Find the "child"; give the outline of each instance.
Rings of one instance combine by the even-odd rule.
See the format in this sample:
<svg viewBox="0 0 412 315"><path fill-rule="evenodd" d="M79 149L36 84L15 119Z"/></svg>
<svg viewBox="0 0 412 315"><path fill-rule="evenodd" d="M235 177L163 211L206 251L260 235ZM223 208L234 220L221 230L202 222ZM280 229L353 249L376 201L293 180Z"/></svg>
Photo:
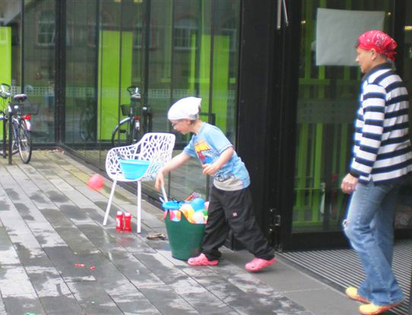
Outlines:
<svg viewBox="0 0 412 315"><path fill-rule="evenodd" d="M208 219L205 229L205 234L202 245L202 252L199 256L188 259L188 264L192 266L216 266L221 255L218 249L224 244L230 228L234 235L255 257L252 261L246 264L245 268L252 272L258 271L275 263L274 251L270 246L257 224L253 212L252 200L249 189L250 179L247 169L235 151L232 145L220 129L199 119L199 114L201 99L194 97L188 97L180 100L172 105L168 113L168 117L174 129L183 134L194 133L191 140L181 153L175 157L159 171L156 180L155 187L159 190L164 183L164 175L178 168L192 157L196 157L202 162L203 174L215 177L211 191L208 212Z"/></svg>

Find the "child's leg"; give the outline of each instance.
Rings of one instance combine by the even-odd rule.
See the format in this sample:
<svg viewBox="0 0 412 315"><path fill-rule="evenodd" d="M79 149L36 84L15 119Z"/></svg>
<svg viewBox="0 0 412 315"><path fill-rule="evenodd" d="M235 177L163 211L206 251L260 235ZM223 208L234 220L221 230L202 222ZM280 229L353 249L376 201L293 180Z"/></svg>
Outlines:
<svg viewBox="0 0 412 315"><path fill-rule="evenodd" d="M226 221L223 207L222 207L218 191L214 186L211 190L210 201L208 211L208 218L207 223L205 227L205 234L202 245L202 252L206 255L209 260L214 260L220 258L221 254L218 249L225 243L229 231L229 227Z"/></svg>
<svg viewBox="0 0 412 315"><path fill-rule="evenodd" d="M253 211L253 207L251 195L249 189L245 189L236 191L224 191L225 198L222 202L225 210L226 217L236 239L240 241L246 248L246 249L256 257L266 260L271 260L274 256L274 250L270 246L265 236L264 236L257 223Z"/></svg>

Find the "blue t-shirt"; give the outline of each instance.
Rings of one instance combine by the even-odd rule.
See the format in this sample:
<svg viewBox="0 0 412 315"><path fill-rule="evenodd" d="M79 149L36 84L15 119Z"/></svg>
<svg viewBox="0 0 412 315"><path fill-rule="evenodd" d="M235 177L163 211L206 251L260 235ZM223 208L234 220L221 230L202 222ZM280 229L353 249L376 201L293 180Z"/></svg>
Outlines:
<svg viewBox="0 0 412 315"><path fill-rule="evenodd" d="M207 123L203 122L199 133L194 135L188 145L185 147L183 152L192 157L197 158L204 164L213 164L225 150L233 146L220 129ZM214 176L214 186L220 189L233 191L242 189L248 187L250 184L250 179L249 174L244 164L235 151L230 160L218 170Z"/></svg>

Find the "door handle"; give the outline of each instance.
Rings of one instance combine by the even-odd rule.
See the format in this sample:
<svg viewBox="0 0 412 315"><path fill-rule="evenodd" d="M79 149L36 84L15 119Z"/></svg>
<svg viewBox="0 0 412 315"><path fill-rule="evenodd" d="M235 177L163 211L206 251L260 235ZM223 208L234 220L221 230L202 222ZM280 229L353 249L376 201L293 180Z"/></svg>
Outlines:
<svg viewBox="0 0 412 315"><path fill-rule="evenodd" d="M283 12L286 27L290 26L289 25L289 20L286 2L286 0L278 0L277 3L277 30L280 30L282 26L282 14Z"/></svg>
<svg viewBox="0 0 412 315"><path fill-rule="evenodd" d="M287 28L289 25L288 11L287 10L286 0L283 0L283 9L285 20L285 24Z"/></svg>
<svg viewBox="0 0 412 315"><path fill-rule="evenodd" d="M278 0L277 3L277 30L280 30L281 28L281 24L282 20L281 17L282 1L284 0Z"/></svg>

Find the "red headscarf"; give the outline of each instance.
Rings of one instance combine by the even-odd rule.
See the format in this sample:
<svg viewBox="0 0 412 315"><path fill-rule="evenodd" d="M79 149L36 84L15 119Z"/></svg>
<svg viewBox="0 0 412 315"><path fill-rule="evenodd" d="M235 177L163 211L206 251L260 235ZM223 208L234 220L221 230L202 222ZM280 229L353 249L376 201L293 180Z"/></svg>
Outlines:
<svg viewBox="0 0 412 315"><path fill-rule="evenodd" d="M397 46L396 41L392 39L389 35L379 30L372 30L366 32L359 36L358 41L358 46L356 47L367 50L374 49L379 53L384 55L391 60L395 60L394 54L396 54L395 50Z"/></svg>

